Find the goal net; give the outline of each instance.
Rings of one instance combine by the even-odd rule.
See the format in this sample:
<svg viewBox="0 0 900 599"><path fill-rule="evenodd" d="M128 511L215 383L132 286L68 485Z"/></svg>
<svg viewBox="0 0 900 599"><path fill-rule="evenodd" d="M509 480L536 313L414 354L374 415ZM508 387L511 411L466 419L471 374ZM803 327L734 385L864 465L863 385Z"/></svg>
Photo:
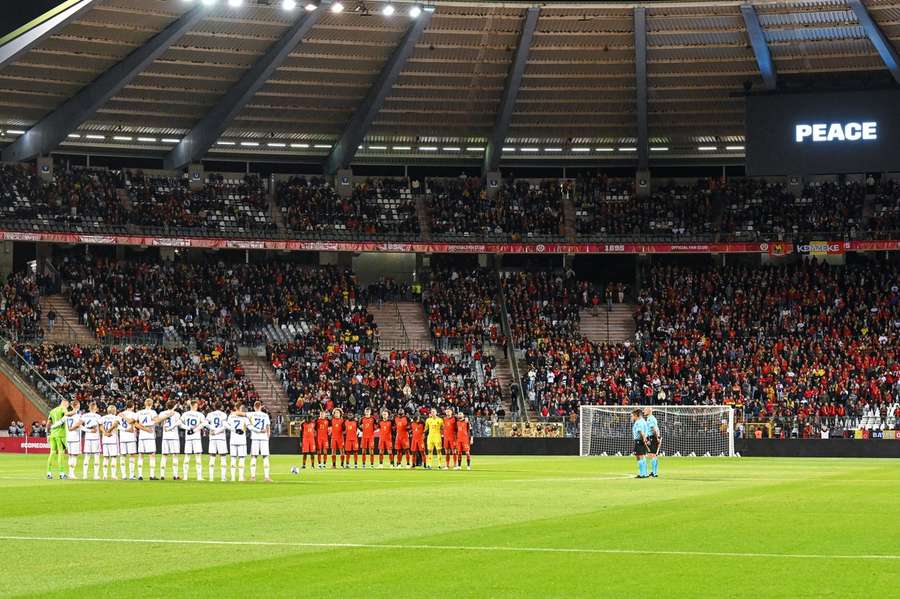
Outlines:
<svg viewBox="0 0 900 599"><path fill-rule="evenodd" d="M652 406L662 439L659 455L674 456L734 456L734 418L733 409L727 406L662 406ZM645 407L632 405L618 406L591 406L580 407L580 455L631 455L633 448L631 414L632 410Z"/></svg>

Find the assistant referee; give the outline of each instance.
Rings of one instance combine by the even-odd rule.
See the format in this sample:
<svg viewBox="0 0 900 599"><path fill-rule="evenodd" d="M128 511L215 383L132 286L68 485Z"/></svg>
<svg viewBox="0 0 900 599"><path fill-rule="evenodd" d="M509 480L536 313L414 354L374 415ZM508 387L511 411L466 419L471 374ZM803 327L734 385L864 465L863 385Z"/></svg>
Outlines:
<svg viewBox="0 0 900 599"><path fill-rule="evenodd" d="M634 442L634 448L633 452L637 461L639 472L636 478L648 478L647 467L645 456L647 452L647 434L646 423L643 418L640 408L632 410L632 434Z"/></svg>
<svg viewBox="0 0 900 599"><path fill-rule="evenodd" d="M661 442L661 436L657 420L654 415L651 407L646 407L643 411L647 433L647 442L648 456L650 460L650 466L651 470L649 476L658 477L658 460L657 456Z"/></svg>

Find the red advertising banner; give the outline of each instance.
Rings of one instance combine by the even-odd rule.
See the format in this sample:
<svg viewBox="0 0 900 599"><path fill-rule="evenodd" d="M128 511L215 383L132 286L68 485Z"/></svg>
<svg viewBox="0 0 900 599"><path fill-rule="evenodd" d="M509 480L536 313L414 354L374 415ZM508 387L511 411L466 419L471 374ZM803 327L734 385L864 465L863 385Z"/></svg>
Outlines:
<svg viewBox="0 0 900 599"><path fill-rule="evenodd" d="M50 450L48 439L44 437L0 437L0 453L21 453L26 454L37 453L48 454Z"/></svg>
<svg viewBox="0 0 900 599"><path fill-rule="evenodd" d="M356 252L485 253L520 254L695 254L718 253L767 253L774 256L788 255L800 250L804 253L840 254L846 251L900 251L900 240L847 241L819 241L803 243L799 248L793 243L784 241L691 243L574 243L570 242L538 243L479 243L401 242L359 241L353 242L291 240L244 240L219 238L163 237L151 237L135 235L92 235L73 233L41 233L0 231L0 241L17 241L113 245L129 245L188 248L300 251Z"/></svg>

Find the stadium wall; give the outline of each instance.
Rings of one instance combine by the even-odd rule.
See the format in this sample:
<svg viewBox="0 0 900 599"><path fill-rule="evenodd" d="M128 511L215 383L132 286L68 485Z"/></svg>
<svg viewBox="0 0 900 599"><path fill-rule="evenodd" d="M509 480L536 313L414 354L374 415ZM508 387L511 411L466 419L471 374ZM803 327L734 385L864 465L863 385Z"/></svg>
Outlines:
<svg viewBox="0 0 900 599"><path fill-rule="evenodd" d="M0 428L6 429L13 419L22 422L30 429L31 422L46 420L45 416L22 392L6 374L0 372Z"/></svg>

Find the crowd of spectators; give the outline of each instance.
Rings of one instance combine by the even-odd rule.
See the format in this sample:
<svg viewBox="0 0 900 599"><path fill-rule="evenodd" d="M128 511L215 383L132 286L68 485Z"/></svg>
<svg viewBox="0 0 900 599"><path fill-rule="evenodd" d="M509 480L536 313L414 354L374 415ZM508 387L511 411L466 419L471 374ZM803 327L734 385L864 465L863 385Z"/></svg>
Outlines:
<svg viewBox="0 0 900 599"><path fill-rule="evenodd" d="M323 236L344 234L356 237L388 235L416 239L419 235L419 222L414 199L407 179L369 179L355 185L349 197L341 197L335 189L322 178L295 177L287 181L279 182L276 189L276 200L288 228L301 233L313 233Z"/></svg>
<svg viewBox="0 0 900 599"><path fill-rule="evenodd" d="M718 404L736 405L746 421L776 424L785 435L818 436L823 429L843 432L893 420L900 394L900 271L896 265L877 262L843 268L806 260L789 266L695 268L667 266L650 267L642 273L643 285L638 297L635 340L617 344L593 343L578 333L577 309L564 299L574 283L561 276L541 284L532 282L533 276L519 277L509 295L522 298L510 311L517 345L523 349L527 371L522 380L523 391L542 416L566 416L583 404L673 403L679 405Z"/></svg>
<svg viewBox="0 0 900 599"><path fill-rule="evenodd" d="M469 270L449 268L445 270L432 270L430 284L423 299L423 303L432 338L438 348L446 350L452 347L466 347L469 352L474 344L478 348L486 343L506 345L501 330L501 307L498 300L499 285L496 273L488 269L480 268Z"/></svg>
<svg viewBox="0 0 900 599"><path fill-rule="evenodd" d="M103 411L107 405L115 405L120 411L127 400L133 400L140 405L148 398L153 399L158 410L170 399L182 402L193 398L199 401L203 410L213 402L222 402L230 406L240 402L250 404L259 398L251 382L245 376L235 348L229 344L207 343L192 349L185 347L135 346L92 346L45 344L19 344L16 348L17 353L63 396L83 401L97 401Z"/></svg>
<svg viewBox="0 0 900 599"><path fill-rule="evenodd" d="M523 180L505 181L495 193L489 193L482 188L480 179L470 178L429 181L431 228L432 235L438 237L496 237L505 239L520 240L533 236L542 237L557 237L561 235L563 218L562 196L564 192L569 194L568 183L562 184L556 180L548 180L536 183Z"/></svg>
<svg viewBox="0 0 900 599"><path fill-rule="evenodd" d="M890 180L881 184L873 203L872 212L867 224L867 228L876 239L895 239L900 237L900 182Z"/></svg>
<svg viewBox="0 0 900 599"><path fill-rule="evenodd" d="M9 275L0 292L0 334L14 340L25 339L33 340L42 338L45 334L42 325L42 310L40 300L40 288L35 274L26 269Z"/></svg>
<svg viewBox="0 0 900 599"><path fill-rule="evenodd" d="M220 339L252 345L263 345L265 327L291 323L301 327L331 330L345 322L365 328L365 300L350 271L327 267L311 268L287 262L274 262L246 264L207 263L201 264L68 258L59 268L68 285L69 300L79 315L79 320L93 331L97 337L121 339L151 337L155 339L171 338L186 341L204 342L208 339Z"/></svg>

